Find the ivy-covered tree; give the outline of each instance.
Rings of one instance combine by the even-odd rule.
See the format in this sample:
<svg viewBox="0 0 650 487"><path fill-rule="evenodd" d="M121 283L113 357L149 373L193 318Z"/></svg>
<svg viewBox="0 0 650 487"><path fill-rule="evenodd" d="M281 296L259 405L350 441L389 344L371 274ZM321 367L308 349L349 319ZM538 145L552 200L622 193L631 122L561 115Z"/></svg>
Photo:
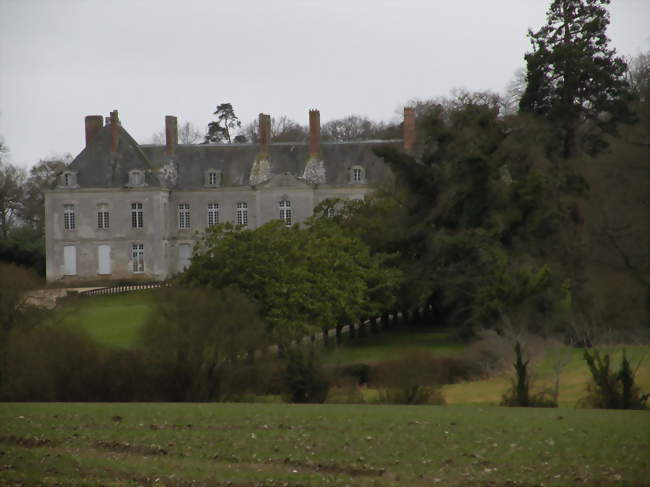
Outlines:
<svg viewBox="0 0 650 487"><path fill-rule="evenodd" d="M558 181L543 148L549 143L550 135L536 121L526 116L504 117L500 115L501 103L498 97L472 96L464 94L461 98L428 110L418 122L419 150L417 158L393 148L383 148L375 150L396 172L398 187L407 189L398 194L402 208L402 239L398 243L408 278L404 295L413 307L430 303L441 313L439 317L470 333L477 325L510 326L539 328L544 326L559 297L557 279L550 275L545 265L553 256L553 237L564 214L560 201L555 196Z"/></svg>
<svg viewBox="0 0 650 487"><path fill-rule="evenodd" d="M525 55L527 71L526 76L526 88L520 100L520 110L543 116L554 126L561 141L561 155L567 158L575 156L583 151L593 154L599 152L607 145L603 133L614 133L618 122L632 121L632 115L628 106L631 96L626 76L626 64L623 58L616 56L616 50L608 47L606 29L609 23L609 14L606 8L611 0L553 0L548 10L546 24L537 31L528 31L533 50Z"/></svg>
<svg viewBox="0 0 650 487"><path fill-rule="evenodd" d="M205 143L217 143L221 142L232 143L231 133L230 130L241 127L241 123L234 111L232 104L228 103L223 103L217 106L216 110L213 114L217 117L217 120L209 123L208 126L208 132L205 137Z"/></svg>

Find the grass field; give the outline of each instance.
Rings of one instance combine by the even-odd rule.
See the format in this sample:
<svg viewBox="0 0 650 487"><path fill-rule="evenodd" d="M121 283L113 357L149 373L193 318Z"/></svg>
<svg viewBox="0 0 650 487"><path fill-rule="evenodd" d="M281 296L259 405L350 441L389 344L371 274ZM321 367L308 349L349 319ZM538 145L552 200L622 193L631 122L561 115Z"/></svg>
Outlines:
<svg viewBox="0 0 650 487"><path fill-rule="evenodd" d="M469 406L329 406L238 404L0 404L0 485L213 485L320 486L343 485L377 486L570 485L647 485L650 448L650 416L647 412L562 409L528 409Z"/></svg>
<svg viewBox="0 0 650 487"><path fill-rule="evenodd" d="M98 296L87 298L78 298L68 304L56 309L52 314L51 320L59 320L66 324L82 329L98 342L107 345L119 348L127 348L133 346L136 340L138 331L143 325L151 311L151 304L157 292L155 289L107 296Z"/></svg>
<svg viewBox="0 0 650 487"><path fill-rule="evenodd" d="M508 387L510 383L510 370L488 379L449 385L443 387L443 393L448 404L467 404L471 403L486 404L498 404L502 394ZM583 357L583 351L579 349L569 349L570 359L560 375L560 388L559 401L561 406L574 406L579 399L584 396L586 384L590 381L591 376ZM635 380L636 384L645 392L650 392L650 346L625 346L626 354L633 367L639 365ZM554 375L548 357L542 357L537 362L533 362L531 369L533 373L533 390L545 387L551 389L554 383ZM622 353L622 347L614 347L607 351L611 353L613 368L618 369Z"/></svg>

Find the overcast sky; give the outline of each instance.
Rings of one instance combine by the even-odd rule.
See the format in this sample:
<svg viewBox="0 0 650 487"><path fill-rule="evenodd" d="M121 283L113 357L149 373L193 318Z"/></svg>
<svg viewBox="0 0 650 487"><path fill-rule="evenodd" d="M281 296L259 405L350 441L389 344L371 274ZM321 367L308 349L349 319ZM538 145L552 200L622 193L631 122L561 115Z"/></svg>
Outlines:
<svg viewBox="0 0 650 487"><path fill-rule="evenodd" d="M254 119L259 112L289 116L306 125L308 108L320 108L322 121L358 113L376 120L392 120L398 107L410 99L447 95L453 87L502 92L517 69L523 66L523 56L530 46L526 36L527 28L538 29L544 22L549 0L172 0L0 0L0 133L10 150L10 162L27 167L47 156L69 152L75 155L84 147L84 115L106 114L118 108L123 125L139 142L148 142L154 132L162 130L166 113L205 128L218 103L231 102L243 123ZM609 36L620 55L633 56L650 49L650 0L612 0Z"/></svg>

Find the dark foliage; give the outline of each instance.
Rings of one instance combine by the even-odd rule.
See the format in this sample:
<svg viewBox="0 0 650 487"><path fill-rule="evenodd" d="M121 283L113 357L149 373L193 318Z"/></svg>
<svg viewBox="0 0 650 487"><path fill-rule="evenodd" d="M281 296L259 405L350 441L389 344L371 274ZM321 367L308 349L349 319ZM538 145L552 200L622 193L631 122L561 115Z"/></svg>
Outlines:
<svg viewBox="0 0 650 487"><path fill-rule="evenodd" d="M578 403L585 407L609 409L645 409L649 394L643 395L635 383L635 373L632 369L624 350L619 371L612 370L609 354L600 355L599 350L584 350L584 357L592 376L592 381L587 388L587 395Z"/></svg>
<svg viewBox="0 0 650 487"><path fill-rule="evenodd" d="M246 358L253 351L264 344L265 335L263 326L252 303L240 292L232 288L219 290L172 288L165 290L141 333L139 346L148 365L157 376L164 378L161 391L172 400L181 401L185 400L202 401L223 400L240 392L240 375L247 375Z"/></svg>
<svg viewBox="0 0 650 487"><path fill-rule="evenodd" d="M12 228L5 239L0 239L0 261L11 263L24 267L32 268L41 276L45 276L45 242L44 235L31 226L25 225L18 227Z"/></svg>
<svg viewBox="0 0 650 487"><path fill-rule="evenodd" d="M330 387L330 380L329 376L320 360L317 350L314 346L294 346L288 347L284 350L285 369L284 374L286 387L288 391L288 401L296 403L321 403L325 401Z"/></svg>

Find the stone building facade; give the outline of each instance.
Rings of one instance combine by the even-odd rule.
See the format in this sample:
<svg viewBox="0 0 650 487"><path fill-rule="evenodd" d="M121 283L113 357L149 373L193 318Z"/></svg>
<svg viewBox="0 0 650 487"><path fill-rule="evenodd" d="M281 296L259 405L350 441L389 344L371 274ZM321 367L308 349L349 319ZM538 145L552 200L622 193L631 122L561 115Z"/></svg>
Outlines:
<svg viewBox="0 0 650 487"><path fill-rule="evenodd" d="M309 112L310 129L308 143L271 143L269 115L259 114L259 144L178 145L176 116L165 117L166 145L139 145L122 126L115 110L105 121L101 115L88 116L85 120L86 147L59 176L55 187L45 193L47 281L163 280L183 270L188 264L195 241L206 227L226 221L254 228L274 219L282 219L289 225L303 221L311 215L315 206L327 199L361 199L377 186L392 181L391 171L371 150L379 144L402 145L407 151L412 147L414 134L413 110L405 109L404 140L328 143L320 141L320 115L316 109Z"/></svg>

